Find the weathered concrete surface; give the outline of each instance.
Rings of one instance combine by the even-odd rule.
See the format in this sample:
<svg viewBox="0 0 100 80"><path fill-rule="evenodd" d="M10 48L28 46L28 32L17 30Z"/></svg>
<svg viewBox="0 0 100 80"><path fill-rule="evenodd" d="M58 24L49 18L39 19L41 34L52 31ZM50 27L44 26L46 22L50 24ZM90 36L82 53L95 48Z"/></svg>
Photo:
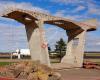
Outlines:
<svg viewBox="0 0 100 80"><path fill-rule="evenodd" d="M82 67L83 63L84 47L85 43L85 37L86 31L80 31L82 32L78 32L78 34L72 34L72 32L69 32L68 35L68 41L67 45L66 54L62 60L61 62L66 64L70 64L74 66L75 67ZM74 31L73 30L73 32L74 32Z"/></svg>
<svg viewBox="0 0 100 80"><path fill-rule="evenodd" d="M29 44L30 51L32 60L40 60L41 62L42 63L47 65L50 66L50 62L49 57L47 44L45 44L46 43L45 38L45 36L42 36L46 34L44 33L43 35L41 32L43 29L42 24L43 26L43 21L37 21L37 23L34 23L34 22L29 25L29 24L25 26L26 28L26 32ZM43 46L43 43L45 46L46 47L41 47Z"/></svg>
<svg viewBox="0 0 100 80"><path fill-rule="evenodd" d="M54 63L50 65L52 66L51 67L55 70L57 70L68 69L75 68L74 65L73 65L69 63L70 64L66 63Z"/></svg>
<svg viewBox="0 0 100 80"><path fill-rule="evenodd" d="M70 36L69 35L68 40L66 51L67 49L66 54L63 58L62 57L61 63L70 64L74 66L73 63L74 65L74 55L73 54L75 53L72 53L73 45L72 47L73 42L73 38L72 40Z"/></svg>
<svg viewBox="0 0 100 80"><path fill-rule="evenodd" d="M83 61L85 46L84 48L85 44L85 41L86 31L84 31L82 32L75 37L77 40L78 38L78 44L77 42L78 45L74 48L73 46L73 52L72 52L74 56L74 61L75 67L82 67L83 65ZM75 54L74 55L74 53L75 53Z"/></svg>

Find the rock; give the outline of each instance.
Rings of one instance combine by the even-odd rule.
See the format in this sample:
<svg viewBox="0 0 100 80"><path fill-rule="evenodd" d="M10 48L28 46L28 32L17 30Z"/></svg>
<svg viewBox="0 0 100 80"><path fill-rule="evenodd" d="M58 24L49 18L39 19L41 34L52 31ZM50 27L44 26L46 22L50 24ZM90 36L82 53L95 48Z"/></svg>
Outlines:
<svg viewBox="0 0 100 80"><path fill-rule="evenodd" d="M24 80L27 79L28 75L26 72L21 72L17 78L24 79Z"/></svg>
<svg viewBox="0 0 100 80"><path fill-rule="evenodd" d="M96 69L100 70L100 66L96 65L95 68Z"/></svg>
<svg viewBox="0 0 100 80"><path fill-rule="evenodd" d="M28 77L26 78L29 80L38 80L38 78L36 74L34 73L30 73Z"/></svg>
<svg viewBox="0 0 100 80"><path fill-rule="evenodd" d="M100 65L97 64L93 62L87 61L83 63L83 68L90 69L96 69L100 70Z"/></svg>
<svg viewBox="0 0 100 80"><path fill-rule="evenodd" d="M55 72L53 74L49 75L49 76L48 80L62 80L61 77L61 75L59 73Z"/></svg>
<svg viewBox="0 0 100 80"><path fill-rule="evenodd" d="M15 78L15 80L61 80L61 75L59 73L55 72L49 67L45 65L41 64L39 63L41 62L29 61L25 61L23 62L15 63L11 65L6 66L5 68L7 68L1 73L5 75L0 75L0 76L7 77Z"/></svg>

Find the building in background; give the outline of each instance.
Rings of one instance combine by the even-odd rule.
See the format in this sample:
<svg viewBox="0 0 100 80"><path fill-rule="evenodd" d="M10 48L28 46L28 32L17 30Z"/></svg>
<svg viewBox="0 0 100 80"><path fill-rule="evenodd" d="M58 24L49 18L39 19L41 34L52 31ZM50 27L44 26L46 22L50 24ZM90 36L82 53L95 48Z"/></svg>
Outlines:
<svg viewBox="0 0 100 80"><path fill-rule="evenodd" d="M30 56L30 50L28 49L19 49L20 51L20 55ZM12 54L17 56L19 51L18 52L18 48L16 51L12 53Z"/></svg>

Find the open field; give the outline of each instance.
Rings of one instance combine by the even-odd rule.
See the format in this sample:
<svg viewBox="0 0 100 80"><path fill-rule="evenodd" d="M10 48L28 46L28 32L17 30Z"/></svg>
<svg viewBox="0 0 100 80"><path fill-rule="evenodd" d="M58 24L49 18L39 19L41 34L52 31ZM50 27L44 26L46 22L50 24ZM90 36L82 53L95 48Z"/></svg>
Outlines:
<svg viewBox="0 0 100 80"><path fill-rule="evenodd" d="M18 62L27 61L31 61L28 59L19 60L17 59L11 59L13 60L9 59L0 59L0 66L4 66L7 65Z"/></svg>
<svg viewBox="0 0 100 80"><path fill-rule="evenodd" d="M100 53L88 53L84 55L84 61L90 61L96 63L100 65ZM55 59L50 59L51 63L60 63L60 59L58 58L53 58Z"/></svg>
<svg viewBox="0 0 100 80"><path fill-rule="evenodd" d="M84 60L85 61L89 61L94 62L100 65L100 53L90 53L92 54L88 53L85 53ZM0 65L10 64L8 63L13 62L25 61L29 61L31 59L19 59L21 60L15 59L6 59L8 58L4 59L6 58L2 59L1 57L0 61ZM60 59L58 58L53 58L55 59L50 59L51 63L60 63Z"/></svg>
<svg viewBox="0 0 100 80"><path fill-rule="evenodd" d="M86 56L100 56L100 53L85 53Z"/></svg>
<svg viewBox="0 0 100 80"><path fill-rule="evenodd" d="M14 63L12 62L0 62L0 66L3 66L8 65Z"/></svg>
<svg viewBox="0 0 100 80"><path fill-rule="evenodd" d="M100 65L100 59L84 59L84 61L88 61L93 62Z"/></svg>
<svg viewBox="0 0 100 80"><path fill-rule="evenodd" d="M90 61L100 65L100 53L85 53L84 57L84 61Z"/></svg>

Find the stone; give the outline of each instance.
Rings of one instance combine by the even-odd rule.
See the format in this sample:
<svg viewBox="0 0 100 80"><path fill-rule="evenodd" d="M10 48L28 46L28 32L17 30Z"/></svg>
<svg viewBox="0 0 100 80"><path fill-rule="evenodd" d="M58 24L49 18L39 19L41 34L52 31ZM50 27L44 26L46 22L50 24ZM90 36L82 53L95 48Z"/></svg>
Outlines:
<svg viewBox="0 0 100 80"><path fill-rule="evenodd" d="M59 73L55 72L53 74L49 75L49 79L47 80L62 80L61 77L61 75Z"/></svg>
<svg viewBox="0 0 100 80"><path fill-rule="evenodd" d="M90 69L96 69L100 70L100 65L99 65L95 63L90 61L87 61L83 63L83 68Z"/></svg>
<svg viewBox="0 0 100 80"><path fill-rule="evenodd" d="M24 80L27 79L28 75L27 72L21 72L17 78L24 79Z"/></svg>
<svg viewBox="0 0 100 80"><path fill-rule="evenodd" d="M2 73L3 75L0 74L0 76L4 77L8 77L13 78L16 80L61 80L61 75L59 73L52 71L54 70L49 67L38 62L32 61L23 61L25 62L21 62L10 65L8 65L8 68L6 65L6 70L2 71Z"/></svg>

